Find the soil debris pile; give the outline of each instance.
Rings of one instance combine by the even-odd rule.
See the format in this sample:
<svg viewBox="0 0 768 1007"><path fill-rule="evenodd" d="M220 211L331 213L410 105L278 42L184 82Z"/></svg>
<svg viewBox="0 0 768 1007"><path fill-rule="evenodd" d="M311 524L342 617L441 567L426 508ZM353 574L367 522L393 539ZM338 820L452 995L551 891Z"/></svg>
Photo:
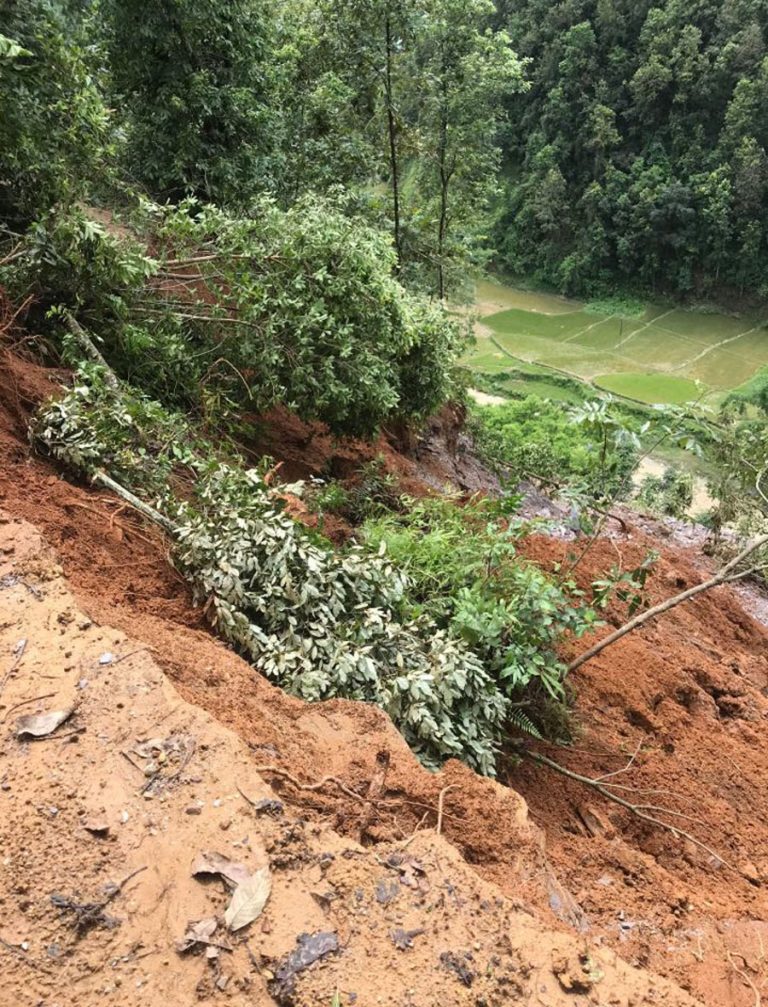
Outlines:
<svg viewBox="0 0 768 1007"><path fill-rule="evenodd" d="M478 876L448 841L430 827L372 849L341 834L270 788L252 747L178 694L144 643L93 621L78 608L61 575L61 568L31 526L5 516L0 519L0 650L9 660L0 698L3 733L1 821L3 916L0 951L5 959L4 995L8 1004L136 1004L216 1001L240 1004L412 1003L521 1003L571 1004L575 993L594 1003L692 1005L695 1001L669 983L634 970L611 953L550 929ZM394 759L409 762L411 773L424 775L392 730L387 737ZM375 807L380 798L375 787L356 802ZM41 729L31 736L17 726L36 717ZM354 743L350 736L336 735L340 748ZM524 808L518 804L518 829L524 828Z"/></svg>

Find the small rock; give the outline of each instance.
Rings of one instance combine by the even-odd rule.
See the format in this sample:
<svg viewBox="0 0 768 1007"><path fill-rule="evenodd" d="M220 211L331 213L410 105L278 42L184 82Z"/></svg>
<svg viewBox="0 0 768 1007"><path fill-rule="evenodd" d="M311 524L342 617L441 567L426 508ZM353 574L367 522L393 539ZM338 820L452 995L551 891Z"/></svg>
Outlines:
<svg viewBox="0 0 768 1007"><path fill-rule="evenodd" d="M83 821L83 828L87 831L95 835L102 837L106 837L109 833L110 829L109 824L103 813L89 817Z"/></svg>
<svg viewBox="0 0 768 1007"><path fill-rule="evenodd" d="M185 814L190 815L200 815L202 812L202 805L198 804L194 804L186 807L185 810Z"/></svg>
<svg viewBox="0 0 768 1007"><path fill-rule="evenodd" d="M740 862L739 868L742 875L750 884L758 886L762 884L762 877L759 870L754 863L748 860Z"/></svg>
<svg viewBox="0 0 768 1007"><path fill-rule="evenodd" d="M590 835L594 838L601 836L612 839L615 835L615 829L608 819L598 811L592 805L581 805L578 809L579 816Z"/></svg>

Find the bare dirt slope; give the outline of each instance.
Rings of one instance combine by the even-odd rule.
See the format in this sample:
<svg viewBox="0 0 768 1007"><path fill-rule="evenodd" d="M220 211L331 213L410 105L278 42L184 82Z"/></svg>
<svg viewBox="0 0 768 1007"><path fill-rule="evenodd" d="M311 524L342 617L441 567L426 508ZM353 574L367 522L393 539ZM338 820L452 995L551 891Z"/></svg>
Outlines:
<svg viewBox="0 0 768 1007"><path fill-rule="evenodd" d="M542 749L577 772L598 776L621 768L638 751L625 785L649 791L643 799L689 816L678 821L725 859L733 870L669 833L647 827L577 785L526 764L507 771L508 789L480 779L456 762L435 776L418 768L381 712L342 701L309 708L278 691L214 639L167 560L164 541L106 494L69 483L47 462L30 454L25 430L30 409L55 388L55 375L11 357L0 358L0 508L33 524L53 546L77 605L96 624L115 626L118 639L72 641L121 656L141 645L152 649L112 668L113 684L156 662L211 731L232 730L248 764L223 744L224 758L243 771L217 767L198 796L194 782L179 790L174 830L202 827L202 816L184 814L191 801L231 800L233 780L251 797L271 784L286 806L287 821L300 817L315 857L314 829L366 854L341 858L344 864L376 865L376 882L393 874L381 861L418 831L406 851L413 854L432 874L450 861L493 908L499 893L534 914L513 912L516 926L529 922L550 958L554 939L540 928L552 927L585 948L609 950L649 974L665 975L708 1007L758 1007L768 991L768 787L768 746L765 735L768 683L768 634L747 616L737 596L724 588L620 643L580 670L575 679L582 736L571 752ZM367 1004L396 992L398 1004L483 1002L560 1003L529 987L515 999L484 986L439 986L428 971L430 991L398 973L395 985L381 987L377 964L417 965L415 976L445 950L427 928L400 952L386 935L365 952L364 966L353 955L332 960L359 970L340 987ZM666 547L652 585L653 600L667 596L706 574L697 550ZM629 534L599 544L582 567L585 578L616 563L637 563L653 540L647 529L629 528ZM568 1003L642 1003L648 986L635 993L602 982L586 995L569 994ZM352 881L332 912L352 910L394 930L376 898L356 907L358 883ZM466 948L492 946L501 932L482 909L466 925ZM331 784L305 792L269 772L256 779L254 765L278 765L304 784L335 774L351 794ZM0 682L12 662L10 650L24 634L16 609L12 620L4 614ZM25 794L24 839L58 822L58 815L39 817L37 796ZM94 897L102 881L118 881L141 862L127 857L82 887L79 895ZM563 557L564 543L542 538L529 541L528 553L545 566ZM119 754L117 779L143 808L140 774ZM86 833L65 845L67 877L79 877ZM0 937L11 943L27 940L18 926L4 927L11 894L0 890ZM269 945L247 976L254 983L288 945ZM34 1003L80 1004L81 979L63 999L41 994ZM93 930L82 946L119 938L128 922L116 931ZM297 905L324 908L291 877ZM331 1004L335 988L310 988L310 1003ZM49 844L34 863L64 871ZM6 725L2 760L21 753ZM211 969L195 958L194 986L203 975L210 992ZM434 837L440 791L445 792L441 840ZM131 816L116 834L143 840ZM289 435L291 463L301 469L299 438ZM50 691L44 679L18 697L23 700ZM41 742L25 754L60 750L58 742ZM0 953L31 978L18 952ZM148 884L146 871L126 886L126 894ZM157 959L168 969L179 965L172 949ZM179 935L169 928L156 938L170 948ZM187 859L173 884L190 884ZM383 780L377 755L389 752L389 768ZM12 704L7 690L0 697L0 719ZM406 930L422 928L409 914L399 925ZM235 996L235 978L215 996ZM604 827L595 829L588 810L596 811ZM459 905L445 888L452 918ZM279 432L272 431L273 452L279 456ZM242 838L256 835L249 816ZM516 791L526 795L533 826ZM259 832L278 827L259 818ZM152 1005L162 1001L148 997L130 1002ZM143 723L135 737L153 737ZM95 737L89 729L72 747ZM0 791L0 813L11 792ZM309 915L303 929L322 925ZM240 798L237 815L251 814ZM51 633L62 630L45 616ZM102 964L116 957L105 948Z"/></svg>
<svg viewBox="0 0 768 1007"><path fill-rule="evenodd" d="M61 569L31 525L0 514L0 651L3 661L0 817L3 981L0 1002L17 1005L147 1005L217 1001L237 1004L507 1004L694 1005L694 1001L665 980L653 978L582 939L554 931L479 877L445 838L426 828L409 841L366 846L280 799L258 767L265 755L200 709L182 700L143 642L91 621L78 607L61 576ZM262 916L233 934L220 920L232 895L220 877L191 876L196 857L214 850L250 873L267 867L273 887ZM513 817L521 835L528 829L524 805L516 795L485 783L489 804ZM37 740L18 737L26 718L65 709L73 711L64 724ZM413 762L396 733L381 719L365 741L399 761ZM371 767L369 798L359 800L363 817L400 802L383 797L385 761ZM178 944L195 921L218 919L208 942L180 952ZM345 748L354 740L322 707L311 718ZM302 945L325 952L317 962L302 970L294 953Z"/></svg>

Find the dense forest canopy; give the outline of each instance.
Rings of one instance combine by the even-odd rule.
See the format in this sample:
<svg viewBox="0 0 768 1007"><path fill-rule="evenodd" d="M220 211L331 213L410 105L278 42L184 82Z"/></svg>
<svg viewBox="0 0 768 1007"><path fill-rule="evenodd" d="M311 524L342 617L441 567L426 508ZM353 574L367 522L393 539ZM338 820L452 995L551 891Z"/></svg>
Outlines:
<svg viewBox="0 0 768 1007"><path fill-rule="evenodd" d="M617 0L313 0L122 3L65 3L54 0L7 0L2 4L0 202L5 219L23 224L46 204L78 196L77 182L94 175L97 160L120 168L113 176L161 201L190 196L242 211L267 194L286 210L308 192L331 198L340 210L390 234L401 281L440 298L459 291L469 272L488 262L575 294L621 289L689 295L745 294L765 297L768 250L768 9L758 0L667 0L657 3Z"/></svg>
<svg viewBox="0 0 768 1007"><path fill-rule="evenodd" d="M498 0L498 22L508 30L519 56L528 58L527 73L532 87L511 100L506 158L507 190L497 232L503 262L514 272L531 273L568 291L588 291L620 285L684 294L730 287L764 296L768 293L768 48L768 7L758 0L578 0Z"/></svg>

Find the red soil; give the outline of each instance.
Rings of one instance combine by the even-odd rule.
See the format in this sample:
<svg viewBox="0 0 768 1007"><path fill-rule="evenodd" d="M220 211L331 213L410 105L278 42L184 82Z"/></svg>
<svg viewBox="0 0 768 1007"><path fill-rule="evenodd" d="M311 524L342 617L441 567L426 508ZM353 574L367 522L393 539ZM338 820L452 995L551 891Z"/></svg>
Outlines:
<svg viewBox="0 0 768 1007"><path fill-rule="evenodd" d="M681 607L599 655L574 676L581 736L572 750L540 749L576 772L595 777L621 769L637 751L632 767L618 779L649 794L624 793L630 800L669 808L689 817L665 817L717 853L722 861L681 837L642 822L575 783L524 761L504 779L526 797L533 819L546 835L547 857L521 826L495 786L455 763L448 766L448 782L457 785L446 805L445 835L482 877L566 926L576 918L586 921L593 941L606 944L631 963L671 977L703 1003L715 1007L755 1007L768 983L768 840L768 633L748 616L732 590L722 588ZM370 780L375 766L375 746L384 717L379 711L352 703L325 704L322 720L261 678L210 636L184 585L169 565L162 536L132 518L104 493L66 482L48 461L31 455L24 430L30 409L56 387L56 374L6 355L0 358L0 507L38 527L60 555L65 576L89 615L147 642L184 697L208 711L250 743L265 762L279 761L303 780L334 772L354 788ZM289 477L328 472L348 476L358 464L382 451L407 488L439 485L457 477L430 451L426 478L423 459L401 456L387 439L374 446L335 446L321 433L302 449L306 429L283 414L272 416L257 447L284 461ZM387 780L387 792L413 802L394 815L363 822L357 803L326 791L290 799L368 844L410 834L446 782L395 758ZM706 576L705 561L690 551L665 548L650 585L654 602ZM640 561L652 543L646 534L631 529L626 537L597 543L579 570L585 580L610 568L620 554L625 567ZM562 557L565 543L538 537L527 542L528 556L545 566ZM567 890L558 887L546 858Z"/></svg>

